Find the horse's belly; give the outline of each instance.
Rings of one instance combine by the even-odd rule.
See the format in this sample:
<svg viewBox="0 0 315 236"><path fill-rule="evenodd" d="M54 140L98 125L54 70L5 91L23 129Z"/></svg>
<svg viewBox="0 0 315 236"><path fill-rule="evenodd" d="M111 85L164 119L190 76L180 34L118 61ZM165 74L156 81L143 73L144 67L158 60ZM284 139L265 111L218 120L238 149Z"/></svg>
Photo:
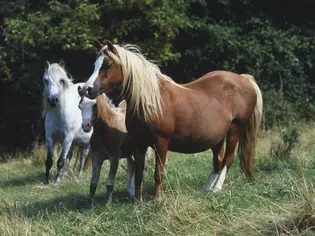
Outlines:
<svg viewBox="0 0 315 236"><path fill-rule="evenodd" d="M202 152L211 148L215 146L220 140L205 138L196 136L194 137L188 137L179 139L175 138L172 138L169 144L169 148L167 148L171 151L182 153L195 153Z"/></svg>

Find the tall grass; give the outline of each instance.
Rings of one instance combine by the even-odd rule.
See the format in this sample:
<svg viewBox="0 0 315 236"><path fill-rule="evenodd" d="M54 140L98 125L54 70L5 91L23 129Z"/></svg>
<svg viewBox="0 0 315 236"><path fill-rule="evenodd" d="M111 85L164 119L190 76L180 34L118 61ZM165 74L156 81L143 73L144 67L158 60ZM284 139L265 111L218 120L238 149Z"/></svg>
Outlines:
<svg viewBox="0 0 315 236"><path fill-rule="evenodd" d="M115 185L114 202L110 207L105 205L105 183L109 166L107 162L103 167L100 181L96 194L96 206L90 210L88 206L88 194L91 169L87 170L80 179L73 171L63 178L60 184L51 184L47 186L42 183L44 173L43 156L46 148L34 145L34 150L25 158L21 157L16 160L11 159L4 163L0 164L0 235L241 235L313 235L315 225L315 192L314 188L315 174L315 143L315 131L313 126L299 125L299 137L290 151L290 158L276 158L271 155L275 143L286 143L281 129L274 129L262 135L257 152L256 169L258 177L263 182L248 182L244 177L240 169L238 160L234 162L221 192L217 193L202 191L201 187L206 180L212 164L210 151L199 154L187 155L173 153L169 154L166 166L165 184L162 201L154 201L154 158L148 158L144 174L144 203L134 206L126 197L127 178L125 168L119 168ZM123 159L119 167L123 167L127 164ZM52 174L56 171L54 166Z"/></svg>

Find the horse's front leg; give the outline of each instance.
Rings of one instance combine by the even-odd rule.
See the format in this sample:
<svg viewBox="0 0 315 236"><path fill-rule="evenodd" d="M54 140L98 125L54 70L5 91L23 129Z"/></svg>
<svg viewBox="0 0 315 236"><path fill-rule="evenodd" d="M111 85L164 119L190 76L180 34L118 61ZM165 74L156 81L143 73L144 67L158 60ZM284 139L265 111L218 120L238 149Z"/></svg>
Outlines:
<svg viewBox="0 0 315 236"><path fill-rule="evenodd" d="M66 156L65 164L63 174L64 177L67 173L68 168L69 170L69 165L71 160L73 156L73 144L72 144Z"/></svg>
<svg viewBox="0 0 315 236"><path fill-rule="evenodd" d="M53 160L54 146L54 142L52 138L53 137L46 137L46 142L47 154L46 161L45 166L46 164L46 169L44 183L47 184L49 183L50 171L51 168L53 164Z"/></svg>
<svg viewBox="0 0 315 236"><path fill-rule="evenodd" d="M67 156L72 144L72 138L65 138L62 145L62 150L59 158L57 162L57 173L55 182L60 182L60 180L63 175L65 161L67 157Z"/></svg>
<svg viewBox="0 0 315 236"><path fill-rule="evenodd" d="M155 177L156 190L156 194L155 196L156 200L161 200L161 195L163 183L163 176L165 167L166 157L168 149L168 145L169 141L166 139L158 139L158 141L155 147L156 162L155 165L155 173L154 177Z"/></svg>
<svg viewBox="0 0 315 236"><path fill-rule="evenodd" d="M120 156L116 154L117 155L111 155L109 159L110 163L110 168L108 178L106 185L107 193L108 195L107 200L107 204L111 204L112 202L112 197L114 189L114 184L117 171L119 162L119 158Z"/></svg>
<svg viewBox="0 0 315 236"><path fill-rule="evenodd" d="M86 161L86 158L89 152L90 145L88 144L89 145L84 145L81 151L80 162L78 173L80 177L81 176L85 161Z"/></svg>
<svg viewBox="0 0 315 236"><path fill-rule="evenodd" d="M128 189L127 187L128 193L128 197L131 199L133 199L135 195L135 163L133 159L132 160L132 156L129 156L125 159L127 159L127 163L128 177Z"/></svg>
<svg viewBox="0 0 315 236"><path fill-rule="evenodd" d="M90 199L91 205L93 205L94 199L94 197L98 183L100 175L101 168L104 161L104 160L98 152L94 152L96 153L92 153L92 176L90 184Z"/></svg>
<svg viewBox="0 0 315 236"><path fill-rule="evenodd" d="M143 201L142 194L142 187L143 173L145 162L145 155L147 148L144 148L140 149L136 149L134 153L135 163L135 195L134 202L141 202Z"/></svg>

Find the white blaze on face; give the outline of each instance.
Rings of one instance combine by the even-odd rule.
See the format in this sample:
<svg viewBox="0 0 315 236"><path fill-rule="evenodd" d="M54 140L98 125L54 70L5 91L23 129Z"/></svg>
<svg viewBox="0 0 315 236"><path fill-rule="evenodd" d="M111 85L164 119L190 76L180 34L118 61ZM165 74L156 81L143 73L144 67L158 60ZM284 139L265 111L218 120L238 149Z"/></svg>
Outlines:
<svg viewBox="0 0 315 236"><path fill-rule="evenodd" d="M53 98L57 98L59 94L59 90L57 85L52 82L50 77L49 77L48 73L45 73L44 78L43 76L45 86L46 94L47 94L47 98L51 99Z"/></svg>
<svg viewBox="0 0 315 236"><path fill-rule="evenodd" d="M93 116L93 107L96 103L96 100L92 100L86 97L84 97L84 98L80 104L79 107L81 109L82 119L82 123L85 124L92 124Z"/></svg>
<svg viewBox="0 0 315 236"><path fill-rule="evenodd" d="M105 57L106 56L102 55L98 57L94 64L94 71L93 73L85 84L84 87L89 87L93 88L93 84L99 74L99 71L102 66L103 62L103 61Z"/></svg>

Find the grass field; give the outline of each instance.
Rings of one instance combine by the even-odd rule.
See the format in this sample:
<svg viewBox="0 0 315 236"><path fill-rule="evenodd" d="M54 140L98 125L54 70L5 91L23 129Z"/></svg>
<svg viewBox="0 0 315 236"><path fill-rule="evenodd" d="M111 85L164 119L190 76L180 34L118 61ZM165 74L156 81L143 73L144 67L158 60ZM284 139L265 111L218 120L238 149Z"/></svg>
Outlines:
<svg viewBox="0 0 315 236"><path fill-rule="evenodd" d="M3 155L4 161L0 165L0 235L247 235L315 235L315 127L303 125L298 127L300 134L298 139L290 143L284 134L293 135L289 131L277 129L264 133L260 140L256 156L256 175L263 182L248 182L241 172L237 158L220 193L206 192L201 189L206 180L212 165L210 152L192 155L185 155L174 153L169 153L166 168L164 195L162 201L158 202L154 200L153 158L147 160L144 176L144 204L134 205L126 199L127 176L125 168L119 168L115 187L114 202L110 207L105 205L105 183L108 171L108 162L104 167L96 194L96 205L93 209L88 208L88 194L91 172L89 168L81 178L76 177L76 172L70 170L60 184L43 185L44 166L40 157L44 155L44 150L36 146L33 153L13 159ZM119 166L126 166L124 159ZM52 176L56 171L54 162Z"/></svg>

